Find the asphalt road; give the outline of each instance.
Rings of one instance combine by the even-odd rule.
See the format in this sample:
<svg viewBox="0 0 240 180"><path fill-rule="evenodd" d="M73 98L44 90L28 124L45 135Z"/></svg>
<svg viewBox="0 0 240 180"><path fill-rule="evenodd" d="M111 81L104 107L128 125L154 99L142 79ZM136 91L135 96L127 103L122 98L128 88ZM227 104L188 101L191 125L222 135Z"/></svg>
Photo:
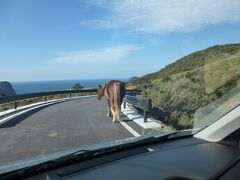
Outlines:
<svg viewBox="0 0 240 180"><path fill-rule="evenodd" d="M36 109L14 118L0 125L0 166L16 161L22 160L46 154L70 149L78 147L82 147L94 144L99 143L132 137L132 135L119 123L112 123L112 118L106 117L106 104L104 100L98 101L95 96L90 98L73 99L69 101L43 107Z"/></svg>

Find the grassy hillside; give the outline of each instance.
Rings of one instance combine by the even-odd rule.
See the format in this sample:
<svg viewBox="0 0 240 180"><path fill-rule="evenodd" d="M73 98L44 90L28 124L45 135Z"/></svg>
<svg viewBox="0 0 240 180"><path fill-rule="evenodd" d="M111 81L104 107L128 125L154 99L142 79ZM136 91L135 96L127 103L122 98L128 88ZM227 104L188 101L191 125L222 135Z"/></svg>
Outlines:
<svg viewBox="0 0 240 180"><path fill-rule="evenodd" d="M139 78L135 78L129 81L127 85L132 88L137 88L142 90L144 95L153 99L153 103L154 107L152 113L154 117L177 129L190 128L193 126L194 114L197 109L217 100L239 84L240 84L240 44L230 44L226 45L218 45L193 53L178 60L174 63L169 65L157 72L149 74Z"/></svg>

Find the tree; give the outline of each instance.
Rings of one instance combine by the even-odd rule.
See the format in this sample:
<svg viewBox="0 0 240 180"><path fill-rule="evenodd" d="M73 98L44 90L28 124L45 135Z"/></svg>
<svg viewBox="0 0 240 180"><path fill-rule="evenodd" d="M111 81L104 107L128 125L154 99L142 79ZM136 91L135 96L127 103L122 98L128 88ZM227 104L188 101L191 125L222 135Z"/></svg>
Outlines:
<svg viewBox="0 0 240 180"><path fill-rule="evenodd" d="M72 89L77 90L84 88L83 87L80 83L76 83L73 87Z"/></svg>

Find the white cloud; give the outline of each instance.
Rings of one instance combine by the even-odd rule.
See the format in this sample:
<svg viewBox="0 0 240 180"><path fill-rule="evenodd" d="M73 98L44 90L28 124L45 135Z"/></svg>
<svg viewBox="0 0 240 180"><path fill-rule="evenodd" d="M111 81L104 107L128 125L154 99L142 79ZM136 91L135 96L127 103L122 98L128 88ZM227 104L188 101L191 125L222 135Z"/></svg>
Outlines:
<svg viewBox="0 0 240 180"><path fill-rule="evenodd" d="M208 25L212 25L224 23L232 23L240 21L240 0L115 0L111 1L103 0L94 0L90 2L96 6L100 7L108 11L109 14L103 18L100 19L98 18L90 22L94 26L102 28L127 28L133 31L152 33L179 32L188 31L193 31L201 28Z"/></svg>
<svg viewBox="0 0 240 180"><path fill-rule="evenodd" d="M98 63L107 62L111 62L117 60L126 56L132 52L141 48L143 48L136 45L132 45L128 44L130 45L124 45L112 47L101 48L97 49L85 50L74 51L66 52L59 53L57 56L50 60L50 62L57 63L68 63L72 64L77 63L90 63L94 62Z"/></svg>

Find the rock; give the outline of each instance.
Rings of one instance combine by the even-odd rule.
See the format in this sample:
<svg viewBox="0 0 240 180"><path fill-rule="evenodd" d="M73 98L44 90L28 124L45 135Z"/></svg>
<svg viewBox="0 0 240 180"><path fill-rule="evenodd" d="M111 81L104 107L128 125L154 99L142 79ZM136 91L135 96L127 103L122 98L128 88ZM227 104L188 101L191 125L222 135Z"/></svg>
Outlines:
<svg viewBox="0 0 240 180"><path fill-rule="evenodd" d="M16 95L16 93L14 89L11 84L12 83L10 83L6 81L0 81L0 97L3 96L12 96Z"/></svg>

